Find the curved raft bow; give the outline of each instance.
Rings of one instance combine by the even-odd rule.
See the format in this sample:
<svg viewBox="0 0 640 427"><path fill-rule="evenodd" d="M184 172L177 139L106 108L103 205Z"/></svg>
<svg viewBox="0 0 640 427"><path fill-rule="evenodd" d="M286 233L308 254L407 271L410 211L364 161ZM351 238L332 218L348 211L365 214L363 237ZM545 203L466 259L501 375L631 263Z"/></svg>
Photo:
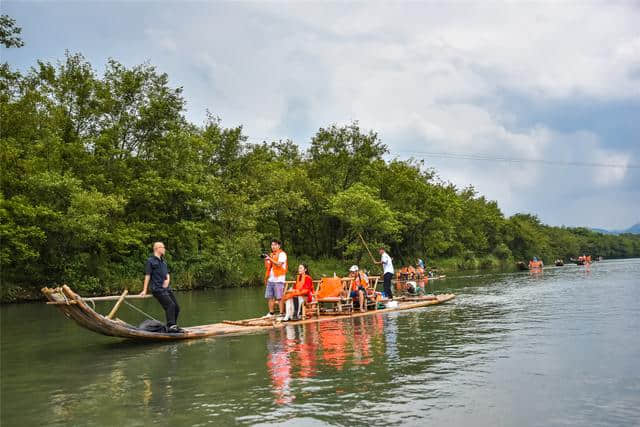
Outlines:
<svg viewBox="0 0 640 427"><path fill-rule="evenodd" d="M119 296L88 298L83 298L71 290L66 284L61 287L51 289L46 287L41 290L48 300L47 304L54 305L79 325L94 332L104 335L129 339L139 341L161 341L191 339L252 333L280 328L286 325L292 325L314 323L350 317L358 317L372 314L403 310L438 304L448 301L455 298L455 294L445 294L419 300L414 298L406 301L400 301L396 307L342 315L324 315L303 320L288 322L284 323L277 320L260 318L235 321L224 321L220 323L183 328L185 333L177 333L151 332L142 330L119 319L113 319L116 311L125 299L146 298L135 295L128 296L126 291ZM117 303L106 317L98 313L86 302L103 301L115 301Z"/></svg>

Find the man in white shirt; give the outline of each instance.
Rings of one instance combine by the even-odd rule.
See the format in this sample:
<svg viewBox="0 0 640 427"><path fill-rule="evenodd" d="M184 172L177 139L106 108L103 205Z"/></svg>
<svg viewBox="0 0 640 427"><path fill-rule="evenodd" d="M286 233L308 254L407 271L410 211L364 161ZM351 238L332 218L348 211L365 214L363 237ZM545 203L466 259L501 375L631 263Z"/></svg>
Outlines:
<svg viewBox="0 0 640 427"><path fill-rule="evenodd" d="M275 302L278 301L279 305L280 314L284 316L284 303L282 299L288 266L287 259L287 255L281 248L281 241L274 239L271 243L272 254L265 255L266 278L265 276L266 286L265 297L268 301L269 313L265 317L274 317Z"/></svg>
<svg viewBox="0 0 640 427"><path fill-rule="evenodd" d="M393 298L391 287L391 281L394 274L394 270L391 257L385 251L384 247L379 247L379 253L381 257L381 261L375 263L383 266L383 281L384 293L391 301Z"/></svg>

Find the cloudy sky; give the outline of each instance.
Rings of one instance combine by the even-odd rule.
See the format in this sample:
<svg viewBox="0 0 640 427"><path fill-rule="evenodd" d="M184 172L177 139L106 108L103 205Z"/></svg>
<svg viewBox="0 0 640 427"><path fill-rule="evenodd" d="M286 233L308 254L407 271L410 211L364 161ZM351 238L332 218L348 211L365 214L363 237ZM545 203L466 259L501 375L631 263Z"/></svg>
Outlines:
<svg viewBox="0 0 640 427"><path fill-rule="evenodd" d="M100 2L44 2L2 1L2 13L11 15L23 29L24 49L2 50L3 59L24 70L38 59L57 61L67 50L83 53L100 71L109 56L131 66L148 60L170 76L173 85L184 87L190 120L202 124L207 110L222 118L224 126L242 125L251 141L291 139L305 148L319 127L358 120L363 128L377 131L395 158L421 158L443 178L461 187L472 185L483 195L498 202L504 213L531 212L548 224L623 229L640 220L640 2L441 2L409 3L216 2L122 1ZM494 161L498 158L524 161Z"/></svg>

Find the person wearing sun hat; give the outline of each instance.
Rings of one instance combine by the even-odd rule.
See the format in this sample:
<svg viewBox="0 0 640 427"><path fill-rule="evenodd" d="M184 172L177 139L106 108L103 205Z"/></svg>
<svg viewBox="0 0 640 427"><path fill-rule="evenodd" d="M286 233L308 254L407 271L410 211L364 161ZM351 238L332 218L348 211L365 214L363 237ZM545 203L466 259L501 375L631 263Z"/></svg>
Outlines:
<svg viewBox="0 0 640 427"><path fill-rule="evenodd" d="M351 279L350 292L350 297L353 299L358 301L359 305L360 311L366 311L366 290L368 286L368 278L365 273L360 271L358 265L352 265L349 270L349 275Z"/></svg>

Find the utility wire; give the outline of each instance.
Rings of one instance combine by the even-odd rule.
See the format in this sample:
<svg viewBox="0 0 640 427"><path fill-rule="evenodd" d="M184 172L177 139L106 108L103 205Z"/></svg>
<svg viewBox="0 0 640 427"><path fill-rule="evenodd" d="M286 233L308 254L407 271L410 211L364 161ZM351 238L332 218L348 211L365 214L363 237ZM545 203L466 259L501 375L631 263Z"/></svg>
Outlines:
<svg viewBox="0 0 640 427"><path fill-rule="evenodd" d="M415 155L418 157L429 157L459 160L470 160L489 161L513 163L532 163L555 166L569 166L586 167L609 168L617 168L640 169L640 164L621 164L593 162L561 161L557 160L533 159L520 158L500 157L480 154L468 153L434 152L412 151L393 151L389 153L392 157L395 154L406 154ZM276 141L293 141L292 139L281 137L274 137L270 138L248 138L248 142L252 144L259 144L263 142ZM300 144L295 144L300 147Z"/></svg>
<svg viewBox="0 0 640 427"><path fill-rule="evenodd" d="M595 167L606 168L640 168L640 164L622 164L606 163L586 162L562 161L539 159L512 158L508 157L498 157L486 155L467 153L469 154L461 153L431 152L411 151L398 151L395 153L413 154L422 157L431 157L461 160L470 160L491 161L515 163L535 163L548 165L563 166Z"/></svg>

